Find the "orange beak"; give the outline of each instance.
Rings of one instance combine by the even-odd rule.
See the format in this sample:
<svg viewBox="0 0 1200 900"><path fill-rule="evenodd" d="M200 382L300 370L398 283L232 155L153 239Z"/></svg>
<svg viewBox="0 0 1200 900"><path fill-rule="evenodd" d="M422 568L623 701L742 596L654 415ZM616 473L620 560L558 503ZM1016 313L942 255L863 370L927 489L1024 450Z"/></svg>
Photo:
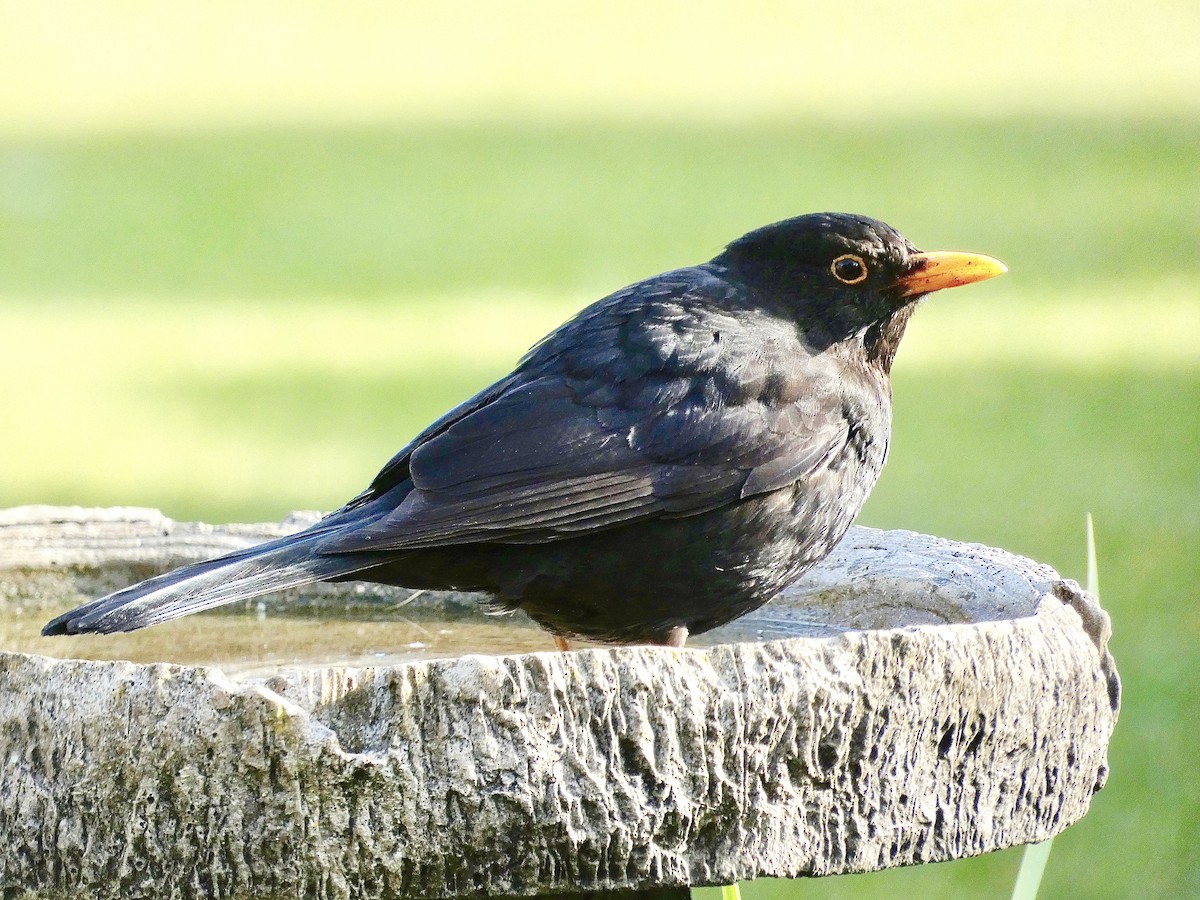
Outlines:
<svg viewBox="0 0 1200 900"><path fill-rule="evenodd" d="M906 297L964 285L992 278L1007 271L1007 267L997 259L981 254L947 251L935 251L917 254L910 258L908 272L897 281L902 296Z"/></svg>

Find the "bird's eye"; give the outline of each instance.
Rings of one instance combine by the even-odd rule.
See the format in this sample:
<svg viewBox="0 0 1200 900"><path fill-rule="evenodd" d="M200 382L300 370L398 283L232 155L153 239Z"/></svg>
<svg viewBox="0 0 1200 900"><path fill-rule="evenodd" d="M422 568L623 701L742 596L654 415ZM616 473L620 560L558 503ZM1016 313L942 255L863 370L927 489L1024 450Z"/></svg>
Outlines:
<svg viewBox="0 0 1200 900"><path fill-rule="evenodd" d="M839 257L831 263L831 273L841 282L848 285L857 284L865 280L868 274L868 269L861 257L855 255L847 254Z"/></svg>

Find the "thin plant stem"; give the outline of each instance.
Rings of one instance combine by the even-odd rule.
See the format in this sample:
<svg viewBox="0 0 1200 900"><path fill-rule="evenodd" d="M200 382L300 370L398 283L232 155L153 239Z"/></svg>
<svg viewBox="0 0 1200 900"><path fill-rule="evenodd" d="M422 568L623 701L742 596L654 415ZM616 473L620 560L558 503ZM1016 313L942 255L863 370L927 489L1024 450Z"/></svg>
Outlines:
<svg viewBox="0 0 1200 900"><path fill-rule="evenodd" d="M1013 900L1035 900L1053 844L1053 837L1044 841L1026 846L1014 888ZM1093 522L1092 515L1088 513L1086 519L1087 571L1087 591L1099 600L1099 584Z"/></svg>

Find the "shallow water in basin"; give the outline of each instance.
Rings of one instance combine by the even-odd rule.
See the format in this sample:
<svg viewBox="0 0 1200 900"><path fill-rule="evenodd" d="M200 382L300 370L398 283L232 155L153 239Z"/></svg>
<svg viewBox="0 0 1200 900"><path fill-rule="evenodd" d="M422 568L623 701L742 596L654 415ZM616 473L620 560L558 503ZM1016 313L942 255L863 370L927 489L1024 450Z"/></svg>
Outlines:
<svg viewBox="0 0 1200 900"><path fill-rule="evenodd" d="M0 608L0 649L63 658L214 665L230 673L251 673L287 666L375 666L476 653L507 654L556 651L553 637L522 614L490 615L479 612L446 614L424 609L404 615L385 613L347 617L282 614L253 608L202 613L130 633L44 637L39 632L49 617L43 609ZM699 647L721 642L720 632L693 637L688 646ZM572 641L572 647L597 646L586 642Z"/></svg>
<svg viewBox="0 0 1200 900"><path fill-rule="evenodd" d="M43 638L39 633L47 618L42 610L6 610L0 610L0 649L63 658L165 662L193 665L215 665L230 673L292 665L389 665L401 662L474 653L504 654L555 650L552 637L522 616L461 615L450 618L425 615L340 618L267 614L254 610L200 614L130 633Z"/></svg>

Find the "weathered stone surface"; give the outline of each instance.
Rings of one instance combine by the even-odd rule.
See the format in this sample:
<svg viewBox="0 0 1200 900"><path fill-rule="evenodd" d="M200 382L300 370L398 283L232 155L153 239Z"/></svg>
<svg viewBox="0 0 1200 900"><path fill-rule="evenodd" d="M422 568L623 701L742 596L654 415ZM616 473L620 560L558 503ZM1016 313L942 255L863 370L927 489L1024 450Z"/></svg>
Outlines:
<svg viewBox="0 0 1200 900"><path fill-rule="evenodd" d="M216 669L69 660L0 652L0 887L6 895L133 897L426 897L527 894L727 882L762 875L828 874L955 858L1048 837L1080 818L1107 775L1106 750L1118 709L1116 674L1106 650L1107 618L1090 598L1046 568L998 551L909 534L858 529L825 568L725 636L760 637L688 651L638 647L502 656L475 655L382 668L290 669L262 678L233 679ZM22 563L5 530L29 527L30 512L11 511L0 522L0 575L12 598L50 569L98 572L105 564L39 544L37 561ZM825 635L766 640L803 627Z"/></svg>

